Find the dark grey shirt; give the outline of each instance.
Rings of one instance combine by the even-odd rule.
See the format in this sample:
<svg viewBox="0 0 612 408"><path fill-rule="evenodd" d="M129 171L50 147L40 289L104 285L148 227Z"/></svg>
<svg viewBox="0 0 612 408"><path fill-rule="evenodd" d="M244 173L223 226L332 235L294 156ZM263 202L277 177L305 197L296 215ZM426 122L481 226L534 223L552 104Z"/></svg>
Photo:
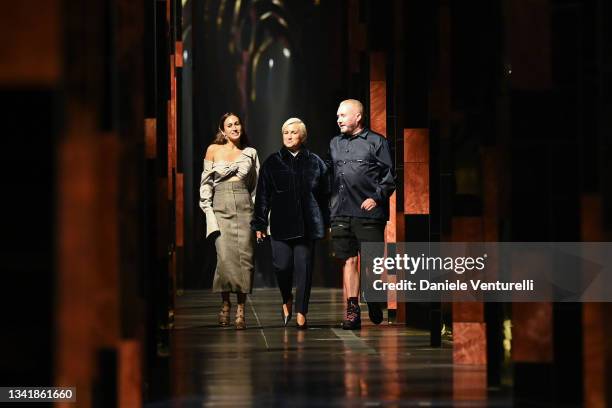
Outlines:
<svg viewBox="0 0 612 408"><path fill-rule="evenodd" d="M388 142L384 137L368 129L364 129L360 134L354 136L342 134L334 137L330 142L330 149L328 157L328 166L332 171L331 217L349 216L384 220L388 220L389 214L388 199L395 189L395 173ZM366 198L372 198L377 202L377 206L371 211L361 210L361 205Z"/></svg>

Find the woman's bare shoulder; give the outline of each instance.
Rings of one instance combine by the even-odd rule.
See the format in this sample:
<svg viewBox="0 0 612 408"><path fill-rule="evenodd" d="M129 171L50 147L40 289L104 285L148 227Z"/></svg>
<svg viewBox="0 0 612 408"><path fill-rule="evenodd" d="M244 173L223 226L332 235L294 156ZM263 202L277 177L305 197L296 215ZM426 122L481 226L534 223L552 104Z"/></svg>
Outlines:
<svg viewBox="0 0 612 408"><path fill-rule="evenodd" d="M211 161L215 160L214 159L215 151L216 153L221 145L216 144L212 144L208 146L208 147L205 154L205 159Z"/></svg>

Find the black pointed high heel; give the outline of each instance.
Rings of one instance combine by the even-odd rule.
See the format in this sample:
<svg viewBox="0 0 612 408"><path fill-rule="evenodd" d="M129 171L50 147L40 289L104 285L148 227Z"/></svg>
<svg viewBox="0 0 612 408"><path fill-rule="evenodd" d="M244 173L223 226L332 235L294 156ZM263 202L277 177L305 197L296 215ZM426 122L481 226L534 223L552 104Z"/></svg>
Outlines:
<svg viewBox="0 0 612 408"><path fill-rule="evenodd" d="M283 323L284 326L286 327L291 319L292 317L292 307L287 315L286 316L284 310L283 306L285 305L284 303L282 307L281 305L281 315ZM291 304L293 299L291 297ZM289 303L290 302L286 303L289 304Z"/></svg>
<svg viewBox="0 0 612 408"><path fill-rule="evenodd" d="M282 308L281 310L281 314L283 322L283 325L286 327L288 324L292 316L292 314L291 313L287 315L284 314L284 310Z"/></svg>

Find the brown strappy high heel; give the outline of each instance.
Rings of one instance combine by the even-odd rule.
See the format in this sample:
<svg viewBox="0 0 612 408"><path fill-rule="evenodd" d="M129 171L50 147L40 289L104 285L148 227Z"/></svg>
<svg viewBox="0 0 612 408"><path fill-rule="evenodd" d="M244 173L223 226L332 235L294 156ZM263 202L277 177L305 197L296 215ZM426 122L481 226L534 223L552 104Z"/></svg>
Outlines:
<svg viewBox="0 0 612 408"><path fill-rule="evenodd" d="M224 301L222 304L222 307L219 313L218 317L218 321L220 326L225 327L229 326L230 317L231 305L229 302Z"/></svg>
<svg viewBox="0 0 612 408"><path fill-rule="evenodd" d="M236 313L235 324L236 330L241 330L246 329L246 324L244 310L244 304L238 304L237 307Z"/></svg>

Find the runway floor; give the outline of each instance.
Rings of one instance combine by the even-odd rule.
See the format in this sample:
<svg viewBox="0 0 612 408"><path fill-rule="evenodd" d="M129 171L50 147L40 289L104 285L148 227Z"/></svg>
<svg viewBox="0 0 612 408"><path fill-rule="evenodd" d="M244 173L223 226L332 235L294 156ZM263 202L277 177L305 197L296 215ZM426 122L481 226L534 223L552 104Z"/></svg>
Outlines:
<svg viewBox="0 0 612 408"><path fill-rule="evenodd" d="M171 399L146 405L152 407L443 407L500 407L513 406L508 391L485 388L486 373L484 368L452 365L452 343L446 340L441 348L429 348L429 333L400 326L383 323L377 327L368 320L366 306L362 305L362 330L346 331L340 328L343 310L341 289L313 288L308 317L309 331L297 331L294 318L286 329L281 323L279 293L274 289L258 289L249 297L247 307L247 330L237 332L233 327L223 328L216 326L221 297L208 291L188 291L178 298L174 328L171 334L170 373ZM232 297L232 323L236 299Z"/></svg>

